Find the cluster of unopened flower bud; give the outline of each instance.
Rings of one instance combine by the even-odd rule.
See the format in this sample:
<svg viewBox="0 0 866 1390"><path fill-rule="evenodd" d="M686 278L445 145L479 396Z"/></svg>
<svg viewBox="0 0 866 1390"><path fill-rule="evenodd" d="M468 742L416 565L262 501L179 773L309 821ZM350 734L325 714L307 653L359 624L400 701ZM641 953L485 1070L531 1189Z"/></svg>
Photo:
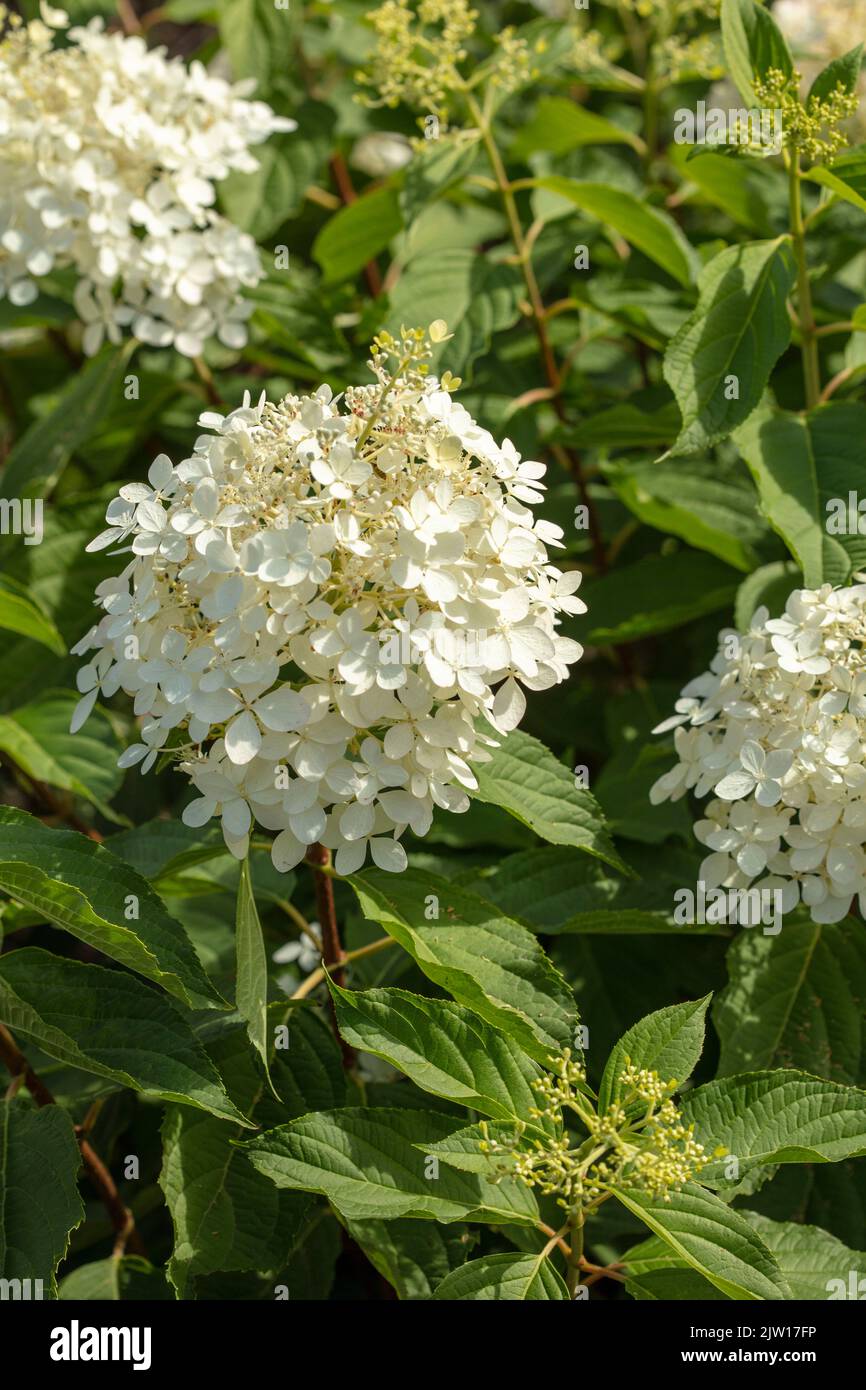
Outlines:
<svg viewBox="0 0 866 1390"><path fill-rule="evenodd" d="M469 0L421 0L415 9L408 0L387 0L369 16L377 37L376 49L368 69L357 74L358 83L368 90L358 98L367 105L395 107L403 103L427 116L433 115L442 123L448 118L456 94L464 93L485 78L501 92L513 91L528 80L533 69L530 48L511 26L504 27L495 36L493 53L483 67L476 67L471 76L464 71L470 56L466 43L474 35L479 13L470 7Z"/></svg>
<svg viewBox="0 0 866 1390"><path fill-rule="evenodd" d="M566 1052L550 1059L550 1069L533 1083L542 1103L530 1111L533 1118L556 1126L550 1135L528 1134L528 1125L522 1121L511 1134L492 1137L487 1124L482 1124L481 1151L498 1160L497 1175L517 1178L568 1210L586 1209L605 1199L615 1183L641 1190L655 1200L670 1201L670 1194L699 1174L706 1162L704 1147L694 1139L693 1126L684 1124L672 1096L678 1083L664 1080L656 1072L627 1062L621 1074L618 1095L599 1113L591 1101L584 1068ZM583 1137L565 1128L564 1111L570 1110L578 1117L586 1133Z"/></svg>
<svg viewBox="0 0 866 1390"><path fill-rule="evenodd" d="M832 160L849 142L847 134L840 128L842 123L854 115L859 107L859 97L841 82L825 97L811 94L804 100L800 93L801 75L797 70L788 75L780 69L770 68L764 78L754 82L755 96L760 105L781 112L782 129L781 138L783 146L797 151L809 162Z"/></svg>

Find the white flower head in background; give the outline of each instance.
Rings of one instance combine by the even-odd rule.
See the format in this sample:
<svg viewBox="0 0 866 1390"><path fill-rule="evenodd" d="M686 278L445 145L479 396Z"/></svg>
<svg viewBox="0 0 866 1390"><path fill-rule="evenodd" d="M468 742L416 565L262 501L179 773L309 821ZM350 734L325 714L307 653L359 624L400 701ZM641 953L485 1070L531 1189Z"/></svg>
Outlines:
<svg viewBox="0 0 866 1390"><path fill-rule="evenodd" d="M830 923L845 917L857 895L862 912L866 907L866 582L844 587L793 591L782 617L771 619L765 606L756 610L747 634L723 631L710 670L684 687L674 715L656 728L658 734L675 727L676 765L656 782L650 794L654 804L693 792L699 799L713 793L694 834L710 851L698 874L708 888L781 890L783 912L803 901L815 922Z"/></svg>
<svg viewBox="0 0 866 1390"><path fill-rule="evenodd" d="M400 838L407 826L424 836L436 807L460 813L477 784L472 764L490 757L485 749L518 724L526 707L523 689L544 690L566 679L582 648L557 631L560 613L582 613L578 571L563 572L549 561L547 547L561 545L561 528L534 517L531 507L542 499L544 465L522 459L508 439L501 446L449 395L458 382L426 374L433 343L445 340L445 325L436 322L427 337L421 330L379 335L371 354L375 384L349 388L340 401L325 386L308 396L245 404L227 416L205 413L193 453L175 467L161 454L143 484L126 485L107 511L108 527L87 549L124 544L130 559L120 575L99 585L96 599L106 614L75 650L93 653L77 680L83 697L72 725L80 728L98 696L125 690L143 721L140 741L122 754L121 765L147 767L169 746L200 795L183 812L186 823L199 826L219 816L228 849L242 858L254 822L276 833L271 856L281 871L296 865L314 841L336 851L335 868L343 875L361 868L369 852L377 866L398 872L407 862Z"/></svg>
<svg viewBox="0 0 866 1390"><path fill-rule="evenodd" d="M0 297L24 307L36 298L43 276L72 267L77 276L73 302L84 325L83 348L91 356L105 339L118 344L124 329L151 346L173 346L184 355L197 356L213 335L231 349L244 346L251 305L243 299L243 288L254 287L263 276L255 241L214 210L217 183L232 171L251 172L258 166L250 148L276 132L295 129L295 122L275 115L265 103L248 100L254 83L231 84L209 74L201 63L167 59L161 49L148 49L142 37L105 33L101 19L66 31L68 47L54 48L54 30L66 27L64 11L43 6L43 20L26 25L0 5Z"/></svg>

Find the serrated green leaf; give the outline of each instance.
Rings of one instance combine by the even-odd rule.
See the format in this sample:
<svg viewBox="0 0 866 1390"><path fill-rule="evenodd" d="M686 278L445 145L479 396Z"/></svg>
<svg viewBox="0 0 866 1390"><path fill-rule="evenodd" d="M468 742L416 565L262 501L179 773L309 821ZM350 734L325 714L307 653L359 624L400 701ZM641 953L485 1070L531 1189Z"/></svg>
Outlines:
<svg viewBox="0 0 866 1390"><path fill-rule="evenodd" d="M638 1217L688 1265L706 1278L727 1297L742 1300L777 1300L790 1298L791 1294L777 1261L742 1214L732 1209L713 1194L694 1184L689 1184L681 1191L669 1191L667 1201L654 1201L641 1192L613 1188L613 1195Z"/></svg>
<svg viewBox="0 0 866 1390"><path fill-rule="evenodd" d="M63 1278L57 1292L61 1301L171 1301L173 1296L163 1271L139 1256L124 1255L118 1258L113 1256L81 1265Z"/></svg>
<svg viewBox="0 0 866 1390"><path fill-rule="evenodd" d="M0 956L0 1018L16 1033L31 1040L52 1057L161 1099L194 1106L248 1127L252 1127L231 1102L180 1007L163 994L126 973L55 956L38 948L25 947Z"/></svg>
<svg viewBox="0 0 866 1390"><path fill-rule="evenodd" d="M776 68L789 75L793 72L793 62L787 43L773 18L758 0L722 0L721 13L721 29L724 51L731 74L744 100L751 106L755 102L754 79L765 77L769 69Z"/></svg>
<svg viewBox="0 0 866 1390"><path fill-rule="evenodd" d="M93 947L157 983L184 1002L199 1007L226 1007L225 1002L211 985L181 925L168 915L151 886L96 842L74 831L48 829L29 814L11 807L0 807L0 889Z"/></svg>
<svg viewBox="0 0 866 1390"><path fill-rule="evenodd" d="M350 879L366 919L380 923L413 957L423 972L460 1002L516 1040L529 1055L542 1062L571 1042L578 1015L570 991L530 931L499 913L491 904L434 876L409 869L398 876L371 869ZM432 896L437 915L428 918Z"/></svg>
<svg viewBox="0 0 866 1390"><path fill-rule="evenodd" d="M525 161L528 155L541 151L560 156L567 154L573 149L594 144L627 144L639 152L643 149L643 141L632 132L564 97L554 96L542 96L532 117L520 130L509 151L510 159Z"/></svg>
<svg viewBox="0 0 866 1390"><path fill-rule="evenodd" d="M532 1131L538 1129L532 1110L539 1101L532 1084L541 1071L510 1037L482 1021L476 1014L450 1001L429 999L400 989L344 990L329 981L340 1031L351 1046L385 1059L424 1090L477 1110L498 1120L523 1120Z"/></svg>
<svg viewBox="0 0 866 1390"><path fill-rule="evenodd" d="M183 1106L169 1109L163 1125L163 1163L159 1179L174 1226L175 1242L167 1273L180 1298L188 1297L196 1281L214 1273L282 1268L310 1221L312 1203L300 1194L280 1191L252 1167L243 1148L232 1143L233 1132L227 1125ZM278 1099L268 1090L242 1027L223 1029L206 1045L234 1103L260 1125L272 1125L289 1116L345 1103L346 1085L339 1049L326 1023L307 1005L284 1003L269 1007L269 1068Z"/></svg>
<svg viewBox="0 0 866 1390"><path fill-rule="evenodd" d="M682 1095L681 1107L685 1120L695 1125L695 1136L708 1153L724 1149L724 1155L710 1162L701 1174L701 1182L715 1188L733 1190L759 1167L773 1164L837 1162L866 1153L866 1091L841 1085L793 1070L752 1072L712 1081ZM738 1159L736 1176L726 1174L728 1154Z"/></svg>
<svg viewBox="0 0 866 1390"><path fill-rule="evenodd" d="M424 1145L444 1140L456 1127L453 1119L427 1111L348 1108L307 1115L262 1135L243 1146L254 1167L281 1187L322 1193L348 1219L411 1217L448 1223L460 1220L535 1226L538 1219L536 1200L526 1185L506 1179L496 1184L478 1175L434 1165L421 1150Z"/></svg>
<svg viewBox="0 0 866 1390"><path fill-rule="evenodd" d="M856 1084L863 1076L863 1037L866 1014L866 941L860 924L848 918L840 923L788 922L776 937L743 932L734 938L728 953L729 983L713 1003L713 1021L721 1043L719 1076L780 1066L792 1067L842 1083Z"/></svg>
<svg viewBox="0 0 866 1390"><path fill-rule="evenodd" d="M860 514L848 518L849 492L858 490L866 463L866 406L857 402L831 402L804 416L762 408L736 433L735 440L754 477L764 514L784 541L802 571L806 587L816 587L825 582L839 585L866 562L866 535L859 533ZM839 529L837 502L843 510Z"/></svg>
<svg viewBox="0 0 866 1390"><path fill-rule="evenodd" d="M493 1254L471 1261L449 1274L437 1287L432 1296L436 1300L507 1301L570 1301L566 1285L549 1260L538 1257L507 1254Z"/></svg>
<svg viewBox="0 0 866 1390"><path fill-rule="evenodd" d="M43 1291L36 1292L31 1282L29 1297L56 1296L55 1272L68 1247L70 1232L84 1220L84 1208L78 1191L77 1178L82 1159L70 1117L56 1105L32 1111L13 1099L0 1101L0 1278L5 1280L42 1281Z"/></svg>
<svg viewBox="0 0 866 1390"><path fill-rule="evenodd" d="M599 1092L599 1110L606 1110L612 1103L621 1099L623 1090L622 1073L627 1064L657 1072L662 1081L676 1081L680 1087L692 1073L703 1051L706 1012L712 996L708 995L701 999L671 1006L646 1016L625 1033L611 1053L605 1068Z"/></svg>
<svg viewBox="0 0 866 1390"><path fill-rule="evenodd" d="M611 842L601 809L590 793L576 785L574 775L540 741L521 731L514 731L505 738L487 763L478 764L475 770L479 786L472 794L474 798L503 808L550 843L574 846L626 873L630 872Z"/></svg>
<svg viewBox="0 0 866 1390"><path fill-rule="evenodd" d="M698 282L698 305L668 344L663 363L664 376L677 399L682 417L681 433L665 457L702 451L725 438L752 413L760 400L774 365L791 340L791 323L786 303L796 275L788 237L739 245L722 250L704 267Z"/></svg>

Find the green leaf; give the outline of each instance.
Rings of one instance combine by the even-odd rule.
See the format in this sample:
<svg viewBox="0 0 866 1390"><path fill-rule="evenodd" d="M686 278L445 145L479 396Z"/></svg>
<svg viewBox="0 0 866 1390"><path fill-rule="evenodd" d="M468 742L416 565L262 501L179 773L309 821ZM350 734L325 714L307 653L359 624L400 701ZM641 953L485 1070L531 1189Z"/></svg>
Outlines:
<svg viewBox="0 0 866 1390"><path fill-rule="evenodd" d="M213 7L219 26L220 39L229 59L234 80L255 78L259 99L267 93L272 78L278 76L291 49L294 24L293 8L277 8L271 0L224 0Z"/></svg>
<svg viewBox="0 0 866 1390"><path fill-rule="evenodd" d="M278 1269L288 1262L295 1245L306 1230L312 1210L310 1200L297 1193L282 1192L252 1167L244 1149L232 1143L232 1130L223 1123L185 1106L168 1110L163 1126L163 1160L160 1181L176 1235L167 1273L180 1298L188 1297L195 1280L217 1272ZM221 1030L207 1045L208 1055L221 1074L234 1103L259 1124L272 1125L289 1116L345 1103L346 1086L339 1049L327 1024L307 1005L285 1003L272 1005L269 1011L270 1072L278 1099L274 1099L250 1050L245 1029L236 1026ZM276 1047L277 1029L285 1029L280 1048Z"/></svg>
<svg viewBox="0 0 866 1390"><path fill-rule="evenodd" d="M861 42L843 55L832 60L815 78L810 88L807 100L807 105L814 101L826 101L840 86L848 95L856 92L861 72L864 46Z"/></svg>
<svg viewBox="0 0 866 1390"><path fill-rule="evenodd" d="M11 1098L0 1102L0 1278L5 1280L42 1281L43 1293L56 1297L55 1270L68 1249L70 1232L84 1220L84 1208L77 1188L77 1176L82 1160L70 1117L56 1105L31 1111ZM31 1298L44 1296L34 1291L31 1283Z"/></svg>
<svg viewBox="0 0 866 1390"><path fill-rule="evenodd" d="M657 1236L651 1236L621 1256L626 1275L626 1292L639 1301L728 1301L728 1295L723 1293L683 1259L679 1258L668 1244Z"/></svg>
<svg viewBox="0 0 866 1390"><path fill-rule="evenodd" d="M582 107L566 97L542 96L532 117L520 130L509 152L509 157L516 161L525 161L529 155L542 151L561 157L578 147L596 144L627 144L640 153L645 144L637 135Z"/></svg>
<svg viewBox="0 0 866 1390"><path fill-rule="evenodd" d="M106 348L70 377L50 414L35 422L16 443L8 457L3 474L3 491L7 498L42 498L50 491L75 451L91 437L118 398L123 374L136 346L134 339L120 348Z"/></svg>
<svg viewBox="0 0 866 1390"><path fill-rule="evenodd" d="M489 350L493 335L513 326L520 318L520 301L525 291L522 277L517 267L492 261L472 248L447 246L412 255L389 294L389 310L384 327L396 335L403 324L425 326L438 318L445 320L453 336L434 351L430 369L439 370L445 367L468 382L474 360Z"/></svg>
<svg viewBox="0 0 866 1390"><path fill-rule="evenodd" d="M720 476L718 464L698 461L674 464L618 462L607 465L604 472L617 494L633 514L645 523L661 531L681 537L694 547L711 553L732 567L748 572L754 569L758 558L756 549L769 535L767 526L756 513L756 495L744 472L742 477Z"/></svg>
<svg viewBox="0 0 866 1390"><path fill-rule="evenodd" d="M268 1066L268 967L261 925L256 907L250 875L248 856L241 864L236 907L236 1005L239 1013L246 1022L249 1039L261 1059L270 1085Z"/></svg>
<svg viewBox="0 0 866 1390"><path fill-rule="evenodd" d="M838 1082L856 1084L863 1075L866 1008L866 941L860 924L848 919L834 925L788 921L777 936L765 936L743 931L733 939L728 956L729 983L714 1001L713 1021L721 1043L718 1075L776 1067L794 1067Z"/></svg>
<svg viewBox="0 0 866 1390"><path fill-rule="evenodd" d="M533 185L559 195L611 228L666 271L684 287L695 282L700 264L698 257L672 217L625 190L612 187L606 184L575 180L557 174L534 179Z"/></svg>
<svg viewBox="0 0 866 1390"><path fill-rule="evenodd" d="M656 1201L640 1192L613 1188L613 1194L625 1207L636 1215L688 1265L730 1298L741 1300L777 1300L790 1298L791 1294L776 1259L763 1243L743 1214L730 1208L715 1195L694 1184L689 1184L681 1191L669 1191L667 1201Z"/></svg>
<svg viewBox="0 0 866 1390"><path fill-rule="evenodd" d="M698 305L668 344L663 363L664 376L677 399L682 417L681 433L665 457L705 450L731 433L758 405L773 367L791 340L791 323L786 302L796 275L788 237L733 246L722 251L705 266L698 281Z"/></svg>
<svg viewBox="0 0 866 1390"><path fill-rule="evenodd" d="M113 1256L82 1265L63 1278L57 1294L62 1301L170 1301L173 1297L163 1270L155 1267L142 1257L125 1255L119 1258Z"/></svg>
<svg viewBox="0 0 866 1390"><path fill-rule="evenodd" d="M691 189L679 196L689 197L689 202L704 202L720 208L737 223L760 236L769 236L772 230L772 222L766 200L764 181L756 171L753 160L731 158L718 153L706 152L702 147L673 144L668 149L667 154L685 182L695 188L695 195L690 197ZM700 148L700 158L689 158Z"/></svg>
<svg viewBox="0 0 866 1390"><path fill-rule="evenodd" d="M866 1153L866 1091L833 1083L798 1071L782 1070L754 1072L713 1081L688 1092L680 1099L684 1120L694 1122L696 1138L710 1154L719 1147L738 1159L739 1175L728 1177L725 1171L726 1155L710 1163L701 1173L701 1182L718 1189L732 1189L762 1165L796 1163L833 1163Z"/></svg>
<svg viewBox="0 0 866 1390"><path fill-rule="evenodd" d="M28 593L24 587L7 575L0 575L0 628L17 633L38 642L60 656L66 656L66 647L62 637L51 619Z"/></svg>
<svg viewBox="0 0 866 1390"><path fill-rule="evenodd" d="M71 830L49 830L34 817L15 808L0 806L0 889L96 949L161 985L182 1001L198 1007L225 1007L225 1002L210 983L182 926L167 914L159 898L147 882L93 840Z"/></svg>
<svg viewBox="0 0 866 1390"><path fill-rule="evenodd" d="M852 571L866 564L866 535L859 533L860 514L848 518L849 492L859 489L866 460L866 406L858 402L830 402L805 416L762 409L735 435L735 440L754 477L764 515L784 541L802 571L805 585L814 588L825 582L840 584L846 582Z"/></svg>
<svg viewBox="0 0 866 1390"><path fill-rule="evenodd" d="M409 226L430 203L464 178L478 158L479 139L466 143L462 139L458 142L427 142L422 149L417 151L405 169L399 197L404 220Z"/></svg>
<svg viewBox="0 0 866 1390"><path fill-rule="evenodd" d="M357 1220L345 1223L350 1236L361 1248L374 1267L393 1287L401 1300L426 1300L432 1297L434 1289L451 1270L465 1259L468 1230L458 1225L441 1227L408 1219L393 1220Z"/></svg>
<svg viewBox="0 0 866 1390"><path fill-rule="evenodd" d="M108 820L118 822L123 819L107 804L119 789L123 779L123 772L116 766L122 747L105 712L96 705L85 726L75 735L69 733L70 720L79 698L70 692L57 690L47 692L31 703L0 717L0 750L8 756L32 779L72 793L89 801Z"/></svg>
<svg viewBox="0 0 866 1390"><path fill-rule="evenodd" d="M227 1096L217 1074L192 1031L186 1016L174 1002L130 974L55 956L38 948L25 947L0 956L0 1017L16 1033L28 1038L52 1057L155 1097L196 1107L251 1128Z"/></svg>
<svg viewBox="0 0 866 1390"><path fill-rule="evenodd" d="M777 68L789 76L793 71L793 62L787 43L773 18L756 0L722 0L721 13L721 29L724 51L730 72L744 100L751 106L755 100L754 77L764 78L770 68Z"/></svg>
<svg viewBox="0 0 866 1390"><path fill-rule="evenodd" d="M436 1165L420 1150L428 1143L442 1142L457 1127L453 1118L422 1110L347 1108L307 1115L263 1134L243 1146L254 1167L278 1186L322 1193L348 1219L413 1217L446 1223L462 1220L535 1226L539 1217L534 1196L524 1184L506 1178L496 1184L479 1175Z"/></svg>
<svg viewBox="0 0 866 1390"><path fill-rule="evenodd" d="M395 186L388 184L363 195L337 212L324 226L313 244L312 255L320 266L328 283L334 283L354 277L364 266L387 247L404 225Z"/></svg>
<svg viewBox="0 0 866 1390"><path fill-rule="evenodd" d="M772 618L780 616L793 589L801 586L801 574L796 564L788 560L774 562L760 567L747 577L738 588L735 604L734 625L742 633L749 628L753 616L758 607L766 605Z"/></svg>
<svg viewBox="0 0 866 1390"><path fill-rule="evenodd" d="M575 777L540 741L521 731L512 731L493 753L490 761L475 766L478 788L472 794L475 799L501 807L550 843L573 846L628 874L628 869L611 842L601 810L591 793L575 785Z"/></svg>
<svg viewBox="0 0 866 1390"><path fill-rule="evenodd" d="M644 1017L625 1033L613 1049L606 1064L599 1091L599 1108L602 1112L621 1099L623 1090L622 1073L627 1064L657 1072L662 1081L676 1081L680 1087L692 1073L703 1051L706 1013L711 998L709 994L701 999L667 1007Z"/></svg>
<svg viewBox="0 0 866 1390"><path fill-rule="evenodd" d="M574 934L589 935L684 934L684 928L674 924L672 916L675 889L697 876L697 861L681 852L668 848L661 864L655 851L645 852L636 867L644 869L638 881L615 878L600 864L569 848L549 846L508 855L480 878L475 870L457 879L460 886L476 886L479 895L500 907L502 911L546 935ZM726 934L726 928L713 922L688 929L689 933Z"/></svg>
<svg viewBox="0 0 866 1390"><path fill-rule="evenodd" d="M340 1030L349 1045L387 1060L422 1089L500 1120L523 1120L532 1131L540 1128L531 1112L539 1101L532 1084L541 1072L510 1037L484 1022L469 1010L447 1000L434 1000L399 989L344 990L329 981Z"/></svg>
<svg viewBox="0 0 866 1390"><path fill-rule="evenodd" d="M860 145L845 152L829 166L813 165L804 172L805 176L813 182L827 188L844 201L856 207L861 211L866 211L866 145Z"/></svg>
<svg viewBox="0 0 866 1390"><path fill-rule="evenodd" d="M432 1296L435 1300L514 1301L570 1301L566 1285L548 1259L526 1255L494 1254L470 1261L447 1276L437 1287Z"/></svg>
<svg viewBox="0 0 866 1390"><path fill-rule="evenodd" d="M371 869L350 879L366 919L377 922L409 952L426 975L486 1021L511 1035L530 1056L542 1062L571 1042L578 1016L571 992L530 931L499 913L491 904L437 877L409 869L398 876Z"/></svg>
<svg viewBox="0 0 866 1390"><path fill-rule="evenodd" d="M852 1281L849 1272L854 1271L855 1297L862 1298L862 1284L858 1289L858 1281L866 1272L866 1252L851 1250L841 1241L818 1227L787 1222L777 1222L751 1211L743 1211L743 1215L777 1259L795 1300L825 1301L829 1299L850 1298Z"/></svg>
<svg viewBox="0 0 866 1390"><path fill-rule="evenodd" d="M737 572L714 557L691 550L681 550L672 554L648 555L632 564L626 564L587 584L582 592L588 607L589 632L581 635L582 641L596 645L620 644L635 641L657 633L669 631L706 614L727 608L732 604L737 589Z"/></svg>

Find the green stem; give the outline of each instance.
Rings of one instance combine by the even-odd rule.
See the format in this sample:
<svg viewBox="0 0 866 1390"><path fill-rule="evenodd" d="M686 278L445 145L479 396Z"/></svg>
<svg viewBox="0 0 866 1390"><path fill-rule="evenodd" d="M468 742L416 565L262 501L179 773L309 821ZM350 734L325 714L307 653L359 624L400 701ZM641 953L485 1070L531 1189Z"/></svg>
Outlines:
<svg viewBox="0 0 866 1390"><path fill-rule="evenodd" d="M570 1297L574 1299L580 1282L581 1274L581 1260L583 1256L584 1236L584 1212L582 1207L575 1207L571 1213L568 1224L570 1232L570 1253L567 1258L567 1269L566 1282Z"/></svg>
<svg viewBox="0 0 866 1390"><path fill-rule="evenodd" d="M820 365L810 281L806 256L805 229L802 212L801 193L801 177L798 152L792 152L789 168L789 195L790 223L798 280L798 310L800 322L802 356L806 407L809 411L819 404L821 393Z"/></svg>

